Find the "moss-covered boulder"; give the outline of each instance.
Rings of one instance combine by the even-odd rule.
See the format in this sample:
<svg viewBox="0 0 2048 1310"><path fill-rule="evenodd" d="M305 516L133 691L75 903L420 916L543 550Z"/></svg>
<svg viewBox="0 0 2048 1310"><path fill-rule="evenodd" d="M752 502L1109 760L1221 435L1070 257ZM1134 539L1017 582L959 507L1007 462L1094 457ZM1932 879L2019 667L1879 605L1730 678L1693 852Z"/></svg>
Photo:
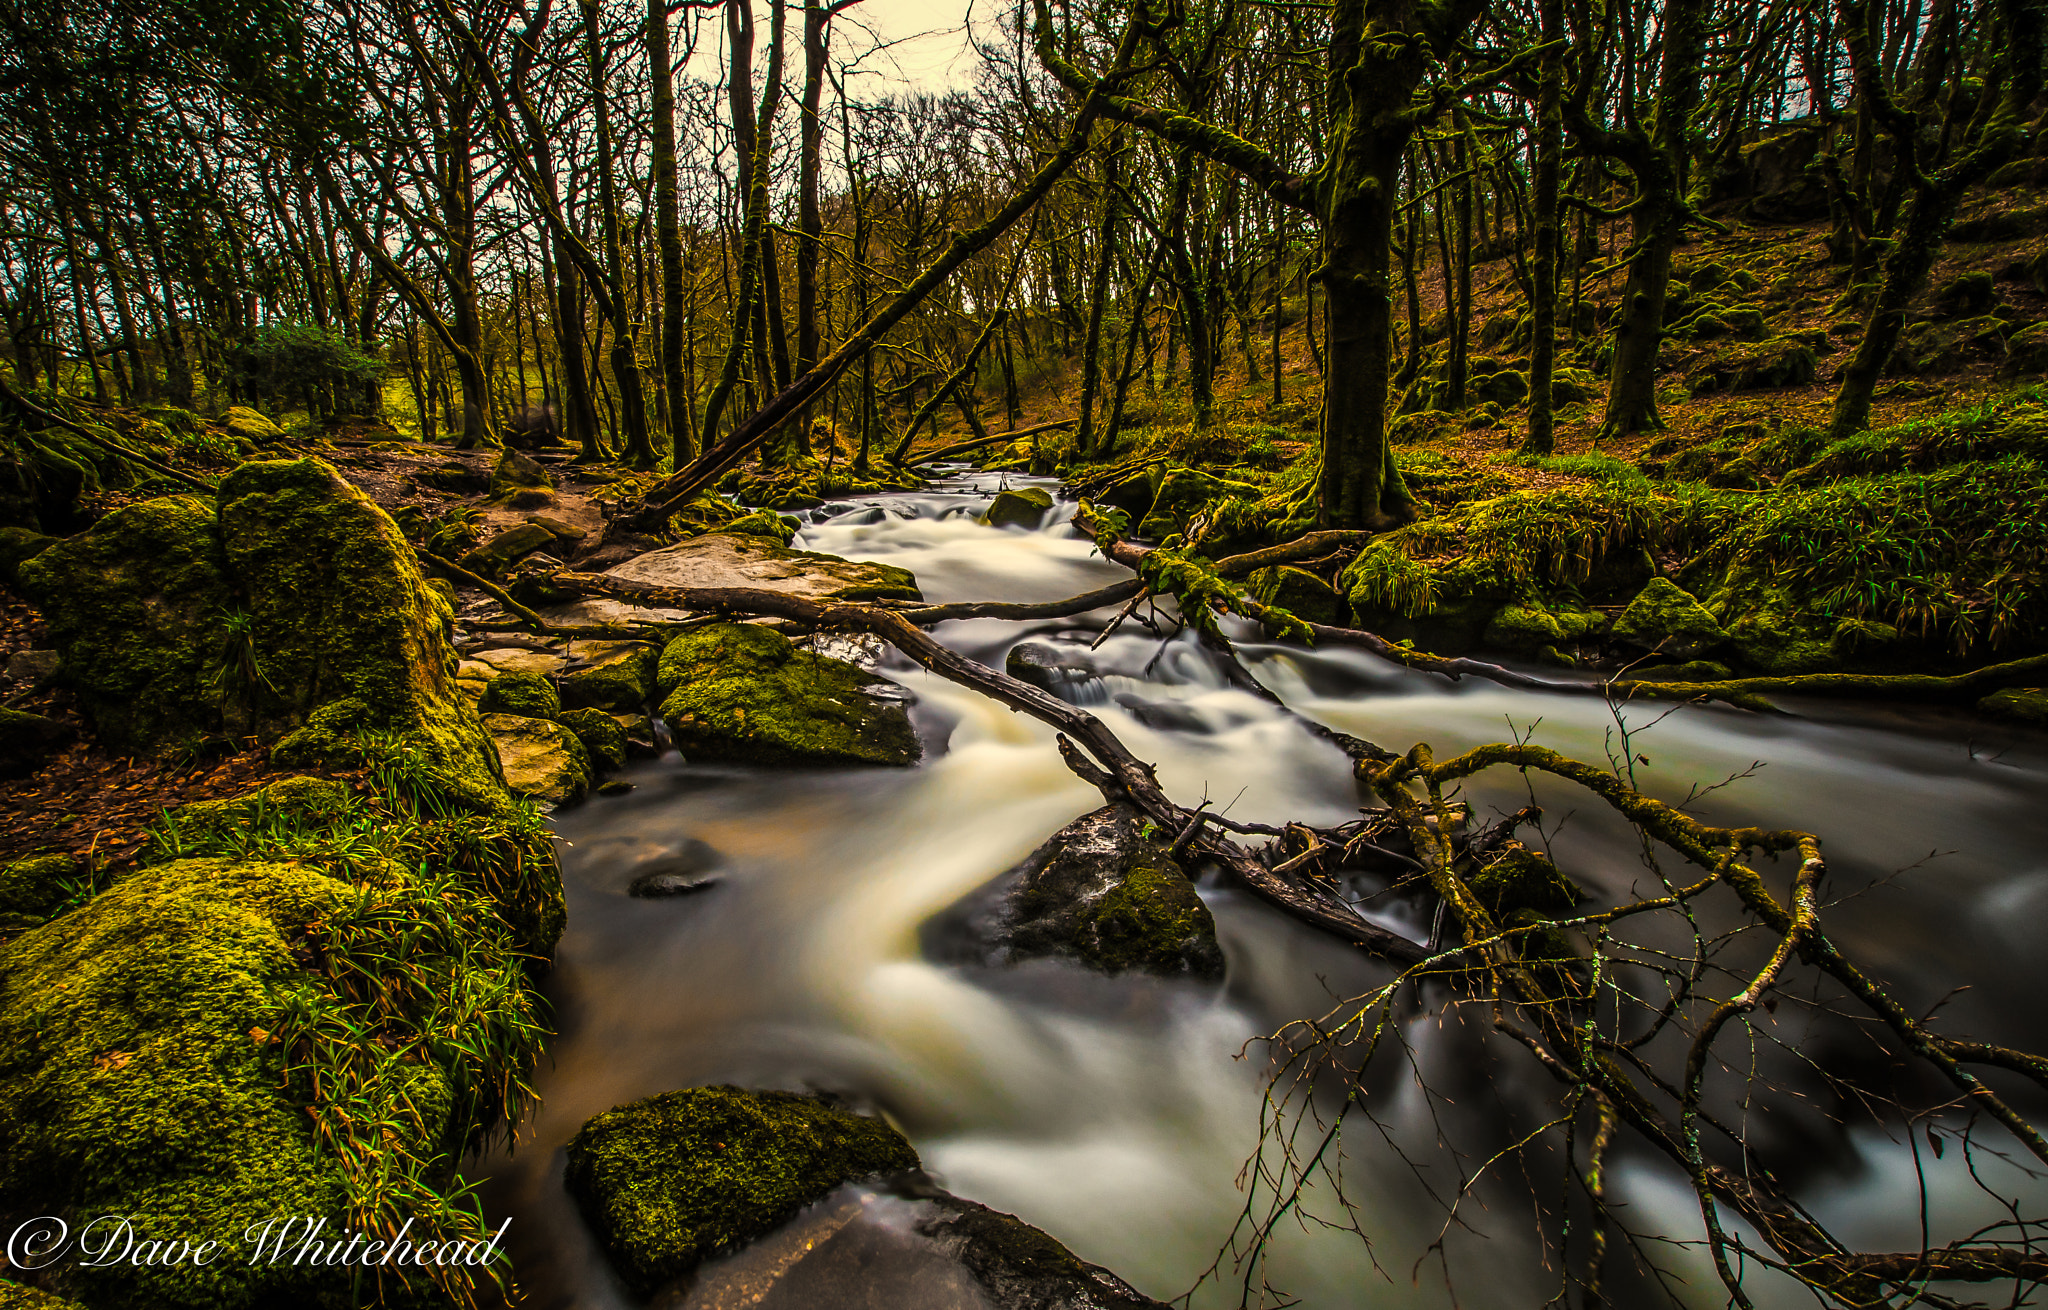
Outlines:
<svg viewBox="0 0 2048 1310"><path fill-rule="evenodd" d="M530 718L553 720L559 717L563 706L555 686L546 678L533 673L505 672L487 682L477 705L479 714L511 715Z"/></svg>
<svg viewBox="0 0 2048 1310"><path fill-rule="evenodd" d="M20 566L57 543L59 539L25 527L7 526L0 528L0 581L12 586L18 585Z"/></svg>
<svg viewBox="0 0 2048 1310"><path fill-rule="evenodd" d="M625 766L628 748L626 730L617 718L599 709L585 708L562 711L559 715L559 723L571 731L584 748L593 770L600 773L617 771Z"/></svg>
<svg viewBox="0 0 2048 1310"><path fill-rule="evenodd" d="M1667 578L1659 577L1650 580L1615 620L1612 634L1618 639L1643 649L1655 649L1683 661L1705 653L1724 643L1729 637L1718 620L1697 599Z"/></svg>
<svg viewBox="0 0 2048 1310"><path fill-rule="evenodd" d="M1796 336L1781 336L1758 343L1734 348L1718 355L1692 374L1688 381L1694 394L1807 385L1814 380L1819 368L1818 353L1809 341Z"/></svg>
<svg viewBox="0 0 2048 1310"><path fill-rule="evenodd" d="M212 838L255 827L283 815L310 825L330 824L350 812L354 801L349 786L338 780L308 775L293 775L267 784L237 796L185 804L168 811L167 821L186 837Z"/></svg>
<svg viewBox="0 0 2048 1310"><path fill-rule="evenodd" d="M0 1212L129 1215L138 1232L237 1247L246 1228L277 1215L341 1216L348 1196L338 1165L316 1148L304 1114L280 1094L282 1054L267 1038L285 1025L284 1000L304 983L286 933L324 915L347 893L345 886L299 865L191 861L138 872L75 912L0 946L0 1139ZM136 1307L247 1306L301 1298L325 1304L348 1286L348 1272L225 1258L206 1266L66 1268L63 1290L96 1304Z"/></svg>
<svg viewBox="0 0 2048 1310"><path fill-rule="evenodd" d="M800 525L793 517L764 509L732 520L720 530L727 533L764 537L786 548L792 540Z"/></svg>
<svg viewBox="0 0 2048 1310"><path fill-rule="evenodd" d="M529 522L515 525L499 533L483 544L465 553L458 562L460 567L471 572L489 576L501 576L511 567L527 556L556 544L556 534L541 524Z"/></svg>
<svg viewBox="0 0 2048 1310"><path fill-rule="evenodd" d="M1261 603L1286 610L1305 621L1335 626L1345 625L1350 616L1343 596L1320 576L1286 564L1255 571L1248 580L1250 593Z"/></svg>
<svg viewBox="0 0 2048 1310"><path fill-rule="evenodd" d="M554 482L539 462L516 450L508 448L501 455L490 476L489 493L494 503L515 508L538 508L553 503Z"/></svg>
<svg viewBox="0 0 2048 1310"><path fill-rule="evenodd" d="M176 496L136 503L109 514L88 531L43 550L20 566L20 587L44 614L53 641L62 654L62 681L75 691L103 746L115 752L147 755L221 730L220 682L235 665L228 622L235 603L211 504L195 496Z"/></svg>
<svg viewBox="0 0 2048 1310"><path fill-rule="evenodd" d="M224 428L231 437L260 446L267 445L283 440L286 434L277 424L253 408L235 405L226 411L221 421Z"/></svg>
<svg viewBox="0 0 2048 1310"><path fill-rule="evenodd" d="M917 1154L896 1130L880 1120L854 1114L814 1097L719 1086L672 1092L613 1109L587 1122L566 1148L565 1184L624 1283L643 1297L689 1273L707 1258L758 1238L844 1182L920 1168Z"/></svg>
<svg viewBox="0 0 2048 1310"><path fill-rule="evenodd" d="M353 727L404 734L451 796L472 807L493 808L505 801L491 740L454 684L455 662L447 641L453 614L443 594L426 584L412 550L390 517L322 460L245 463L221 482L219 528L226 561L244 591L262 678L252 696L260 706L259 728L275 732L305 721L320 707L345 700L361 707ZM299 743L303 755L319 744L308 737Z"/></svg>
<svg viewBox="0 0 2048 1310"><path fill-rule="evenodd" d="M902 702L870 693L879 679L854 665L795 648L781 633L756 624L717 624L687 632L670 641L659 659L658 683L665 696L661 710L675 744L688 758L765 765L910 765L921 757L921 747Z"/></svg>
<svg viewBox="0 0 2048 1310"><path fill-rule="evenodd" d="M507 714L485 714L482 721L494 744L506 786L513 792L555 806L570 806L584 799L593 781L589 756L573 730L551 720Z"/></svg>
<svg viewBox="0 0 2048 1310"><path fill-rule="evenodd" d="M988 526L1036 529L1053 505L1052 496L1041 487L1006 489L996 494L989 507L980 517L979 521Z"/></svg>
<svg viewBox="0 0 2048 1310"><path fill-rule="evenodd" d="M940 958L1003 966L1040 958L1066 958L1110 974L1132 971L1213 981L1222 979L1226 963L1215 937L1214 920L1183 870L1169 855L1170 834L1158 833L1135 808L1120 803L1089 813L1060 830L1016 867L938 916L924 930L926 949Z"/></svg>
<svg viewBox="0 0 2048 1310"><path fill-rule="evenodd" d="M2000 369L2001 376L2009 378L2048 376L2048 323L2037 323L2015 333L2005 341L2005 358Z"/></svg>
<svg viewBox="0 0 2048 1310"><path fill-rule="evenodd" d="M1547 648L1558 648L1598 634L1606 621L1596 612L1566 605L1548 606L1538 601L1524 600L1502 606L1487 623L1481 639L1487 646L1520 654L1535 654Z"/></svg>
<svg viewBox="0 0 2048 1310"><path fill-rule="evenodd" d="M1978 703L1979 711L1991 717L2038 727L2048 727L2048 688L2008 688L1982 698Z"/></svg>
<svg viewBox="0 0 2048 1310"><path fill-rule="evenodd" d="M47 853L17 859L0 866L0 934L5 932L8 918L38 919L54 912L71 897L73 884L85 873L83 867L75 857L64 853Z"/></svg>
<svg viewBox="0 0 2048 1310"><path fill-rule="evenodd" d="M616 713L638 713L654 696L656 687L655 672L659 651L644 642L581 640L571 642L567 653L578 664L561 675L557 684L562 705L571 708L594 708Z"/></svg>

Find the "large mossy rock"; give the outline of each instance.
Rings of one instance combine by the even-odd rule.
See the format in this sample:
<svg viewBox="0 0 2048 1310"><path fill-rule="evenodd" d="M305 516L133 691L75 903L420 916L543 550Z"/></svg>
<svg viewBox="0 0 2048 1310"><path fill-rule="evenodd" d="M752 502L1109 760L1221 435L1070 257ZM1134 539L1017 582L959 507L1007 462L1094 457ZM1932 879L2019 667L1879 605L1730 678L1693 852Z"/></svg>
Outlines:
<svg viewBox="0 0 2048 1310"><path fill-rule="evenodd" d="M735 587L764 589L819 600L923 599L911 571L883 564L850 561L831 555L788 549L769 539L752 535L711 533L640 555L606 571L609 576L667 587Z"/></svg>
<svg viewBox="0 0 2048 1310"><path fill-rule="evenodd" d="M658 664L658 682L665 697L661 710L677 748L689 759L765 765L910 765L921 757L921 746L902 703L870 694L878 679L853 665L796 648L775 630L756 624L716 624L681 634L666 646Z"/></svg>
<svg viewBox="0 0 2048 1310"><path fill-rule="evenodd" d="M201 860L144 869L74 912L0 946L0 1176L0 1214L128 1215L139 1233L220 1242L233 1253L247 1228L279 1215L341 1216L348 1197L333 1157L317 1151L304 1113L281 1094L283 1053L266 1038L284 1026L284 1000L304 983L287 934L328 914L348 893L348 887L302 866ZM65 1268L61 1290L97 1306L162 1307L346 1304L349 1271L280 1263L251 1266L245 1257L158 1268ZM443 1097L420 1102L438 1132L450 1108Z"/></svg>
<svg viewBox="0 0 2048 1310"><path fill-rule="evenodd" d="M592 781L591 759L573 729L551 720L510 714L487 713L481 722L493 741L507 787L515 793L558 806L573 805L585 798Z"/></svg>
<svg viewBox="0 0 2048 1310"><path fill-rule="evenodd" d="M926 947L939 956L1002 965L1044 958L1071 958L1110 975L1136 970L1161 976L1221 980L1226 969L1212 917L1185 873L1169 854L1168 835L1155 833L1136 809L1119 803L1087 814L1060 830L1016 867L936 918L925 930Z"/></svg>
<svg viewBox="0 0 2048 1310"><path fill-rule="evenodd" d="M568 708L593 708L621 714L640 712L655 694L658 651L645 643L625 641L580 640L569 643L569 656L580 664L561 675L556 685L563 705Z"/></svg>
<svg viewBox="0 0 2048 1310"><path fill-rule="evenodd" d="M512 715L530 718L553 720L558 718L562 709L561 699L555 687L547 678L534 673L520 672L502 672L487 682L477 704L478 713L486 715Z"/></svg>
<svg viewBox="0 0 2048 1310"><path fill-rule="evenodd" d="M1599 613L1566 605L1549 606L1535 600L1523 600L1502 606L1490 619L1482 634L1482 641L1489 647L1530 655L1565 646L1598 634L1606 622Z"/></svg>
<svg viewBox="0 0 2048 1310"><path fill-rule="evenodd" d="M46 548L19 566L20 588L42 612L62 659L62 681L74 690L102 745L112 752L148 755L222 730L221 698L214 686L226 664L223 632L236 600L218 538L213 505L195 496L176 496L135 503L107 515L89 531Z"/></svg>
<svg viewBox="0 0 2048 1310"><path fill-rule="evenodd" d="M278 425L255 409L244 406L233 406L226 411L221 422L231 437L258 445L267 445L283 440L286 434Z"/></svg>
<svg viewBox="0 0 2048 1310"><path fill-rule="evenodd" d="M1729 637L1718 620L1697 599L1665 577L1651 579L1615 620L1613 634L1620 640L1641 648L1658 650L1676 660L1690 660L1723 644Z"/></svg>
<svg viewBox="0 0 2048 1310"><path fill-rule="evenodd" d="M454 657L446 641L453 613L443 594L426 584L413 552L390 517L321 460L246 463L230 473L220 486L220 533L226 561L247 597L265 689L259 728L274 732L308 720L318 708L345 701L357 707L352 728L401 732L415 745L447 792L469 805L491 809L504 801L492 743L454 683ZM329 743L314 733L296 742L299 757L320 755Z"/></svg>
<svg viewBox="0 0 2048 1310"><path fill-rule="evenodd" d="M644 1296L689 1273L707 1258L758 1238L846 1181L918 1169L918 1155L895 1129L878 1119L859 1116L810 1096L718 1086L676 1091L613 1109L588 1121L567 1146L566 1185L627 1287Z"/></svg>
<svg viewBox="0 0 2048 1310"><path fill-rule="evenodd" d="M1051 495L1040 487L1006 489L996 494L989 507L978 520L986 526L1036 529L1054 503Z"/></svg>

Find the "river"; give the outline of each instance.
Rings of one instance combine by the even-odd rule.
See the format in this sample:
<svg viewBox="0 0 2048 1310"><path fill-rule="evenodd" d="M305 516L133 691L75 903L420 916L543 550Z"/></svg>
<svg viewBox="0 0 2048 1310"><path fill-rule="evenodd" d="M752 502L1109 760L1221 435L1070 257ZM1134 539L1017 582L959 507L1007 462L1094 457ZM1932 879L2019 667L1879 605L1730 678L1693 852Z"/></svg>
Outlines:
<svg viewBox="0 0 2048 1310"><path fill-rule="evenodd" d="M997 971L928 964L918 943L925 920L1009 867L1100 798L1061 765L1049 728L889 657L880 668L911 690L928 759L915 770L769 772L656 760L625 773L635 790L558 815L569 918L549 987L560 1025L516 1154L483 1162L486 1212L513 1215L515 1265L532 1307L627 1307L561 1188L560 1146L594 1113L663 1090L717 1082L835 1091L888 1113L946 1188L1032 1222L1156 1297L1176 1298L1216 1259L1246 1201L1239 1174L1259 1143L1271 1051L1256 1039L1384 982L1388 971L1231 890L1204 887L1230 967L1221 989L1042 964ZM1410 674L1357 652L1291 650L1250 641L1241 648L1253 673L1298 713L1397 750L1425 740L1443 754L1516 733L1593 763L1621 756L1619 721L1642 790L1677 801L1696 783L1733 779L1693 807L1707 821L1805 827L1822 835L1830 862L1830 934L1919 1013L1944 998L1949 1030L2048 1048L2039 929L2048 911L2048 741L1958 714L1808 703L1777 717L1717 707L1610 710L1604 702ZM1328 1184L1311 1190L1305 1222L1282 1225L1255 1279L1312 1310L1373 1306L1533 1307L1557 1291L1536 1237L1538 1197L1557 1188L1554 1159L1480 1171L1489 1156L1541 1122L1554 1089L1524 1056L1454 1014L1408 1015L1343 1136L1343 1210ZM1021 640L1062 642L1097 670L1065 693L1102 716L1184 805L1206 797L1237 820L1339 824L1363 804L1342 754L1274 705L1231 687L1200 645L1130 624L1085 656L1101 615L1052 623L954 622L936 630L941 641L995 666ZM1856 1245L1918 1247L1924 1175L1934 1238L1958 1236L2004 1213L1955 1150L1940 1160L1901 1128L1843 1118L1822 1077L1874 1059L1855 1028L1786 1009L1756 1057L1793 1108L1736 1112L1816 1214ZM975 523L998 478L964 473L925 492L832 505L802 532L799 547L912 568L929 600L1059 600L1128 575L1067 526L1065 505L1037 532ZM1624 1143L1612 1163L1609 1198L1677 1305L1726 1303L1697 1240L1702 1221L1680 1175ZM1653 886L1629 833L1588 795L1536 784L1547 849L1599 897ZM627 897L636 869L680 857L720 876L712 891L667 902ZM1524 779L1510 772L1467 791L1480 814L1528 802ZM1785 1279L1757 1270L1744 1283L1760 1307L1814 1304ZM1658 1304L1632 1258L1615 1257L1615 1305ZM806 1293L811 1310L874 1304L857 1278ZM1226 1259L1195 1305L1237 1305L1245 1275ZM2042 1201L2048 1192L1980 1153L1979 1174ZM1390 905L1381 920L1419 937L1427 928Z"/></svg>

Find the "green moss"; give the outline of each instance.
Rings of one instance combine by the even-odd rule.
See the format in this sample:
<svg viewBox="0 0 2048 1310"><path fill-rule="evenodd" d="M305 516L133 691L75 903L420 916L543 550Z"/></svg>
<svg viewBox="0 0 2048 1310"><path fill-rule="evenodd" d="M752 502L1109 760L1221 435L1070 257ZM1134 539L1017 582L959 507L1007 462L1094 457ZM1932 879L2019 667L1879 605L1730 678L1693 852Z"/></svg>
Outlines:
<svg viewBox="0 0 2048 1310"><path fill-rule="evenodd" d="M311 823L330 822L347 814L352 804L348 785L335 780L303 775L284 778L237 797L186 804L170 812L170 817L188 833L213 835L265 824L275 817L284 816Z"/></svg>
<svg viewBox="0 0 2048 1310"><path fill-rule="evenodd" d="M2 1278L0 1278L0 1310L88 1310L80 1303Z"/></svg>
<svg viewBox="0 0 2048 1310"><path fill-rule="evenodd" d="M806 1096L717 1086L673 1092L617 1108L590 1120L568 1144L565 1183L625 1283L643 1296L688 1273L708 1257L759 1237L845 1181L920 1168L918 1155L894 1128Z"/></svg>
<svg viewBox="0 0 2048 1310"><path fill-rule="evenodd" d="M1263 604L1281 608L1304 620L1329 625L1342 625L1349 618L1344 599L1330 584L1317 575L1295 567L1282 565L1259 570L1247 579L1249 592Z"/></svg>
<svg viewBox="0 0 2048 1310"><path fill-rule="evenodd" d="M1265 494L1265 488L1244 482L1228 480L1191 468L1179 467L1166 470L1160 478L1152 505L1136 530L1137 536L1158 540L1186 530L1194 518L1217 501L1236 499L1255 502Z"/></svg>
<svg viewBox="0 0 2048 1310"><path fill-rule="evenodd" d="M617 713L638 713L655 694L657 650L640 643L579 642L571 645L571 654L590 661L588 666L562 674L556 682L562 704L569 708L595 708Z"/></svg>
<svg viewBox="0 0 2048 1310"><path fill-rule="evenodd" d="M56 853L25 857L0 866L0 924L10 916L20 920L40 919L55 912L75 896L78 881L83 870L77 859L68 854Z"/></svg>
<svg viewBox="0 0 2048 1310"><path fill-rule="evenodd" d="M1547 856L1516 843L1487 865L1464 875L1465 884L1496 919L1520 910L1533 910L1553 915L1567 913L1584 899L1582 891L1559 871Z"/></svg>
<svg viewBox="0 0 2048 1310"><path fill-rule="evenodd" d="M1169 861L1131 863L1116 886L1098 902L1087 922L1090 938L1084 945L1084 957L1111 974L1135 969L1173 973L1187 957L1191 942L1214 939L1214 919L1185 875Z"/></svg>
<svg viewBox="0 0 2048 1310"><path fill-rule="evenodd" d="M1527 600L1510 603L1500 608L1487 624L1482 639L1488 646L1532 655L1546 648L1572 643L1597 634L1604 625L1604 619L1596 612L1563 605L1554 607Z"/></svg>
<svg viewBox="0 0 2048 1310"><path fill-rule="evenodd" d="M1979 711L1991 717L2042 727L2048 727L2048 689L2034 688L2011 688L1994 693L1977 702Z"/></svg>
<svg viewBox="0 0 2048 1310"><path fill-rule="evenodd" d="M265 678L262 723L278 731L304 721L319 707L344 699L360 703L359 727L400 731L413 737L449 795L472 807L491 809L506 803L494 752L474 712L454 687L452 654L445 639L453 614L443 597L425 584L412 551L391 519L319 459L243 464L220 487L220 529L225 555L236 577L242 580Z"/></svg>
<svg viewBox="0 0 2048 1310"><path fill-rule="evenodd" d="M561 700L554 685L546 678L530 673L507 672L498 675L487 683L477 706L478 714L506 714L532 718L553 720L560 716L562 709Z"/></svg>
<svg viewBox="0 0 2048 1310"><path fill-rule="evenodd" d="M328 878L293 866L193 861L138 872L69 916L19 936L0 951L0 1133L10 1148L0 1159L0 1208L10 1213L125 1214L141 1232L235 1245L248 1225L278 1214L339 1215L347 1205L347 1185L337 1163L318 1156L303 1114L279 1096L283 1060L266 1038L285 1025L287 1000L305 985L285 934L336 909L348 889ZM75 1291L96 1302L133 1306L249 1306L264 1298L336 1291L333 1273L220 1260L208 1268L71 1270Z"/></svg>
<svg viewBox="0 0 2048 1310"><path fill-rule="evenodd" d="M691 758L765 765L908 765L919 759L922 750L903 707L865 692L877 679L852 665L793 648L785 637L759 624L718 624L684 633L670 642L659 659L658 680L667 694L661 710L678 749Z"/></svg>
<svg viewBox="0 0 2048 1310"><path fill-rule="evenodd" d="M1614 636L1640 647L1660 650L1681 659L1698 655L1723 643L1729 637L1715 617L1698 600L1665 577L1652 578L1614 621Z"/></svg>
<svg viewBox="0 0 2048 1310"><path fill-rule="evenodd" d="M1622 680L1634 680L1654 682L1710 682L1727 680L1733 675L1726 665L1710 661L1698 660L1675 664L1636 666L1617 676Z"/></svg>
<svg viewBox="0 0 2048 1310"><path fill-rule="evenodd" d="M30 529L17 526L0 527L0 581L12 585L18 585L20 566L57 543L59 539Z"/></svg>
<svg viewBox="0 0 2048 1310"><path fill-rule="evenodd" d="M988 526L1036 529L1053 505L1053 497L1041 488L1031 487L1019 489L1007 489L997 494L979 521Z"/></svg>
<svg viewBox="0 0 2048 1310"><path fill-rule="evenodd" d="M586 708L564 711L559 716L560 723L571 731L584 748L595 772L613 772L623 768L626 762L626 732L615 717L599 709Z"/></svg>
<svg viewBox="0 0 2048 1310"><path fill-rule="evenodd" d="M253 408L242 406L235 406L228 409L220 421L231 437L259 445L266 445L283 439L286 434L278 425Z"/></svg>
<svg viewBox="0 0 2048 1310"><path fill-rule="evenodd" d="M761 510L732 520L718 529L723 532L759 536L772 539L781 546L788 546L798 527L796 520L769 510Z"/></svg>
<svg viewBox="0 0 2048 1310"><path fill-rule="evenodd" d="M89 531L48 548L20 566L20 587L42 612L63 659L61 679L76 692L104 747L114 752L148 754L221 730L220 697L211 689L222 666L221 620L233 601L210 504L194 496L177 496L131 504L105 517Z"/></svg>

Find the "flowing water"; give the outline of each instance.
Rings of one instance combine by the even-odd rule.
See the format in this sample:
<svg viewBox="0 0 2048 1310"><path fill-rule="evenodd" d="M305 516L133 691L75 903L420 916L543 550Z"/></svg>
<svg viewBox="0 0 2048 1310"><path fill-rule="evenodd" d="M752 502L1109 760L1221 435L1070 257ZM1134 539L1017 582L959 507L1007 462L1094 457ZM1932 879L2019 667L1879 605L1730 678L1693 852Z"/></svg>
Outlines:
<svg viewBox="0 0 2048 1310"><path fill-rule="evenodd" d="M560 1030L538 1084L544 1104L513 1158L490 1161L486 1208L513 1215L518 1274L536 1307L626 1306L562 1190L560 1147L587 1118L614 1105L675 1088L719 1082L827 1090L861 1099L892 1117L949 1190L1027 1219L1156 1297L1178 1297L1219 1256L1246 1201L1239 1172L1258 1146L1271 1051L1255 1039L1385 981L1385 969L1227 889L1204 888L1230 965L1223 988L1096 974L1050 962L994 971L926 963L919 926L1101 801L1061 764L1046 726L892 659L880 668L912 690L928 759L917 769L770 773L657 761L627 773L636 790L558 816L570 921L550 984ZM1407 674L1360 653L1243 645L1247 665L1296 712L1397 750L1426 739L1440 755L1516 733L1590 762L1628 758L1644 791L1680 801L1695 783L1733 779L1692 807L1701 818L1816 830L1830 854L1831 934L1918 1012L1943 999L1952 1030L2048 1047L2037 931L2048 901L2048 753L2043 740L1956 716L1807 705L1796 718L1710 708L1611 711L1597 698L1544 695ZM1531 1183L1555 1192L1556 1160L1460 1183L1542 1118L1552 1089L1526 1060L1455 1017L1411 1014L1342 1138L1342 1191L1357 1233L1327 1225L1345 1213L1327 1184L1278 1232L1254 1278L1306 1306L1537 1306L1557 1290L1541 1260ZM1363 803L1342 754L1272 704L1232 687L1200 645L1128 624L1087 655L1105 614L1054 623L952 622L935 635L991 665L1022 640L1051 641L1094 668L1064 692L1101 716L1184 804L1206 797L1237 820L1336 824ZM1812 1066L1851 1070L1874 1049L1853 1030L1786 1009L1756 1058L1796 1108L1737 1115L1822 1220L1869 1249L1920 1243L1919 1177L1927 1178L1934 1237L1956 1237L2000 1214L1956 1150L1939 1162L1896 1129L1838 1126ZM797 545L912 568L928 600L1054 600L1128 576L1067 527L1065 506L1038 532L977 524L997 479L970 474L924 492L827 506ZM1678 1174L1625 1148L1614 1161L1610 1197L1680 1305L1726 1301L1696 1245L1701 1219ZM1536 784L1547 849L1600 896L1653 886L1628 833L1587 795ZM627 897L637 869L679 856L719 874L712 891L668 902ZM1481 815L1528 802L1524 779L1509 772L1467 792ZM1237 1305L1245 1275L1226 1259L1195 1305ZM853 1281L806 1294L816 1310L876 1303ZM1812 1304L1760 1272L1749 1281L1759 1305ZM1429 927L1392 904L1375 916L1419 938ZM1980 1175L2019 1187L2007 1165L1979 1156ZM1654 1303L1622 1274L1617 1304Z"/></svg>

